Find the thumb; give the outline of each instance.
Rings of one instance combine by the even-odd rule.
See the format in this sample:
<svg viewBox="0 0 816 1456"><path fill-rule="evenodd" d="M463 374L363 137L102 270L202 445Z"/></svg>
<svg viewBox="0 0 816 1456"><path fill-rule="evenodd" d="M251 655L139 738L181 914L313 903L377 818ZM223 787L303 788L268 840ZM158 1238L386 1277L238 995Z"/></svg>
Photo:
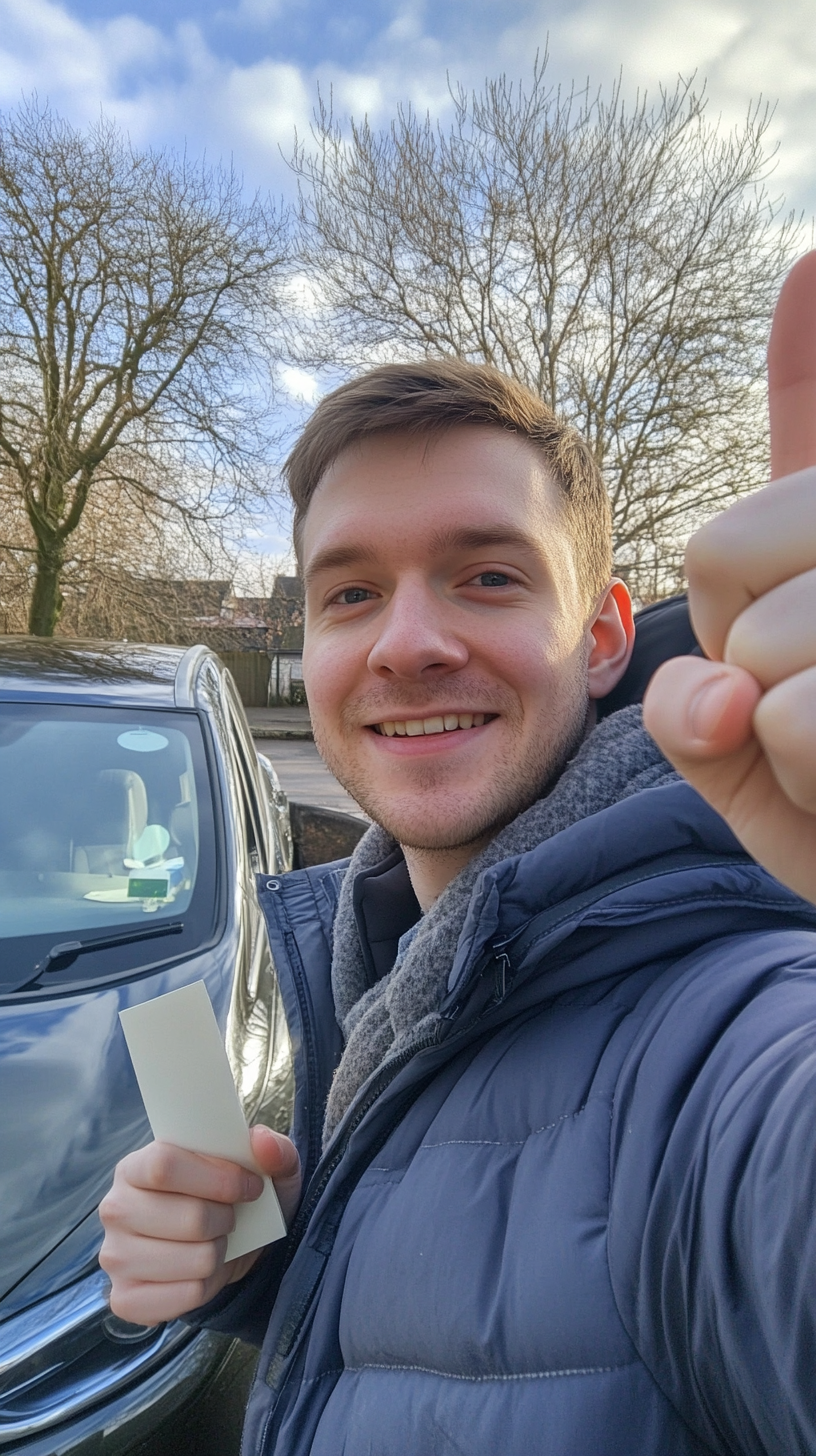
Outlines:
<svg viewBox="0 0 816 1456"><path fill-rule="evenodd" d="M256 1125L251 1129L250 1138L253 1155L261 1171L274 1180L276 1184L300 1176L300 1164L297 1150L290 1138L263 1125Z"/></svg>
<svg viewBox="0 0 816 1456"><path fill-rule="evenodd" d="M761 696L761 688L751 674L739 667L692 657L680 657L669 660L658 669L650 683L644 701L644 720L646 727L673 763L705 764L732 754L749 744L753 736L752 717Z"/></svg>
<svg viewBox="0 0 816 1456"><path fill-rule="evenodd" d="M800 258L786 278L776 306L768 348L768 387L771 442L771 478L776 479L802 470L816 463L816 250Z"/></svg>
<svg viewBox="0 0 816 1456"><path fill-rule="evenodd" d="M741 804L744 787L754 771L762 751L753 731L753 715L761 696L761 688L750 673L736 666L690 657L679 657L664 663L653 677L644 700L644 724L672 764L710 804L728 819L738 833L732 817Z"/></svg>
<svg viewBox="0 0 816 1456"><path fill-rule="evenodd" d="M810 761L803 753L801 738L809 732L816 692L807 672L771 689L764 697L753 675L737 666L679 657L664 664L654 676L644 700L644 724L677 770L720 813L744 848L779 880L816 904L816 814L803 805L816 804L816 787L805 771Z"/></svg>
<svg viewBox="0 0 816 1456"><path fill-rule="evenodd" d="M259 1168L273 1180L276 1192L285 1221L289 1225L298 1205L301 1188L301 1173L299 1155L291 1139L263 1125L256 1125L251 1129L250 1136L252 1151Z"/></svg>

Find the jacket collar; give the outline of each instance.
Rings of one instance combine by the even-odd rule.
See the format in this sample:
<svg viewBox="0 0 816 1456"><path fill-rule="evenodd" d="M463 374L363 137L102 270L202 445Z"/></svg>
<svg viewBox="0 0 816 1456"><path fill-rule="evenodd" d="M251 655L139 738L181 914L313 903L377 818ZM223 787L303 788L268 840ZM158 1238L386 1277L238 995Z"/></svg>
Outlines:
<svg viewBox="0 0 816 1456"><path fill-rule="evenodd" d="M648 936L650 954L656 953L658 940L667 956L681 954L690 929L691 900L739 911L749 897L764 908L769 925L777 916L813 928L816 909L773 879L749 857L721 817L685 782L677 781L632 796L576 824L524 854L503 861L487 869L476 883L448 981L448 1006L460 1003L469 982L488 957L498 953L506 959L505 973L514 978L531 963L540 967L545 947L548 971L559 961L554 947L571 940L564 956L572 960L571 985L596 978L592 963L579 956L571 934L581 925L631 921L633 927L662 924ZM531 930L537 923L542 929L538 938ZM623 958L634 952L629 944Z"/></svg>
<svg viewBox="0 0 816 1456"><path fill-rule="evenodd" d="M389 972L393 967L400 937L420 919L421 910L411 884L402 850L398 848L379 864L362 871L355 878L352 893L352 901L369 988Z"/></svg>

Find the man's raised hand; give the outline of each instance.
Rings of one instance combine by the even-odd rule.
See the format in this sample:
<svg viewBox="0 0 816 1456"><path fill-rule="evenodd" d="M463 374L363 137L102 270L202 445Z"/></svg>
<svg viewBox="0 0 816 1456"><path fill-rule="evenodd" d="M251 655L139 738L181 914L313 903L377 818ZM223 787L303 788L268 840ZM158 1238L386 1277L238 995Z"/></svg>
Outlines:
<svg viewBox="0 0 816 1456"><path fill-rule="evenodd" d="M117 1166L112 1187L100 1206L100 1216L106 1233L98 1261L111 1279L110 1307L119 1317L137 1324L152 1325L172 1319L209 1301L227 1284L242 1278L259 1258L260 1250L225 1263L226 1240L234 1225L234 1204L259 1197L263 1187L260 1177L230 1162L202 1156L156 1141L124 1158ZM258 1166L273 1179L285 1221L289 1222L299 1199L301 1176L297 1151L289 1138L261 1126L251 1130L252 1151Z"/></svg>
<svg viewBox="0 0 816 1456"><path fill-rule="evenodd" d="M768 353L772 484L711 521L691 539L687 552L690 608L695 631L709 659L678 658L664 664L651 682L644 704L645 724L671 762L726 820L745 848L781 881L816 903L816 252L812 252L798 262L784 284L775 313Z"/></svg>

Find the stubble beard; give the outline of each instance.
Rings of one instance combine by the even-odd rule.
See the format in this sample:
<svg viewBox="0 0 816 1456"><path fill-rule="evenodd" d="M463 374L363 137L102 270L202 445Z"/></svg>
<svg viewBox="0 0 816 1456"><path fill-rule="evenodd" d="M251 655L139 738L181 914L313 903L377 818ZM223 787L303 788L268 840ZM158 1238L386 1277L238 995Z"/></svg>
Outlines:
<svg viewBox="0 0 816 1456"><path fill-rule="evenodd" d="M360 764L346 762L314 723L315 745L332 773L365 813L404 848L425 855L473 848L474 853L551 788L579 747L586 733L588 700L585 681L574 683L561 715L558 731L554 733L552 723L543 726L540 738L534 735L521 758L513 763L511 754L503 754L471 804L461 803L459 814L443 816L443 822L434 819L433 796L444 799L451 792L440 781L438 766L429 763L424 772L422 762L412 765L411 799L418 801L420 826L416 812L401 810L398 796L379 793L367 780ZM520 734L522 715L515 700L502 715Z"/></svg>

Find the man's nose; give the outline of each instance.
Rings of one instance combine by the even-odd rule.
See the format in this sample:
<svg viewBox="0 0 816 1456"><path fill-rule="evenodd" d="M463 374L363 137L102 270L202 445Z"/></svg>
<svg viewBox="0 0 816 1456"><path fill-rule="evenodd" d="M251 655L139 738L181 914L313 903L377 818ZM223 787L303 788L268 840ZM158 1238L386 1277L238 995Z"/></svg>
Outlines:
<svg viewBox="0 0 816 1456"><path fill-rule="evenodd" d="M459 670L466 665L469 655L467 647L455 633L446 619L445 605L430 588L412 584L396 591L379 622L380 630L368 658L368 669L380 676L412 679Z"/></svg>

